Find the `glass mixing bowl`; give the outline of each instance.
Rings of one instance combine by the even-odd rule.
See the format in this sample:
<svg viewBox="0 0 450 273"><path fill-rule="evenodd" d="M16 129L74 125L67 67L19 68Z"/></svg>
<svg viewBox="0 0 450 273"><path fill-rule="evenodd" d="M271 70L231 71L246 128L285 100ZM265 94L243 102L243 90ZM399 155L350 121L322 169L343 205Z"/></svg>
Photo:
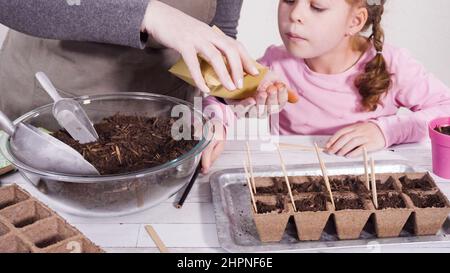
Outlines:
<svg viewBox="0 0 450 273"><path fill-rule="evenodd" d="M85 96L76 98L87 112L91 120L95 123L115 114L136 115L140 116L173 118L179 120L195 122L197 135L199 132L198 144L190 151L176 159L159 166L137 172L117 175L77 176L50 172L33 168L15 158L10 149L9 136L3 136L0 140L0 149L2 153L37 190L38 198L59 210L72 214L91 217L106 217L123 215L137 212L156 205L168 199L175 194L188 183L200 161L201 154L210 142L212 135L201 133L209 131L207 118L191 104L185 101L170 97L148 93L126 93ZM52 131L61 129L52 114L52 103L38 108L26 114L14 121L15 124L23 122ZM182 118L177 115L183 111ZM176 114L175 118L172 113Z"/></svg>

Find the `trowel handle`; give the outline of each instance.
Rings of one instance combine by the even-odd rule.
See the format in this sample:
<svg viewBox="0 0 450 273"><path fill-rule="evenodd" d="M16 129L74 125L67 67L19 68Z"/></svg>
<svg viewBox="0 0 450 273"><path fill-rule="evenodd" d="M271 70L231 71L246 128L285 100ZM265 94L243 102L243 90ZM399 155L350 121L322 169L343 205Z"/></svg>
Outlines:
<svg viewBox="0 0 450 273"><path fill-rule="evenodd" d="M43 88L55 102L56 102L62 99L58 92L50 80L45 73L41 72L37 72L35 76Z"/></svg>
<svg viewBox="0 0 450 273"><path fill-rule="evenodd" d="M9 136L12 136L14 134L15 128L15 127L9 118L1 111L0 112L0 129L1 129L6 132Z"/></svg>

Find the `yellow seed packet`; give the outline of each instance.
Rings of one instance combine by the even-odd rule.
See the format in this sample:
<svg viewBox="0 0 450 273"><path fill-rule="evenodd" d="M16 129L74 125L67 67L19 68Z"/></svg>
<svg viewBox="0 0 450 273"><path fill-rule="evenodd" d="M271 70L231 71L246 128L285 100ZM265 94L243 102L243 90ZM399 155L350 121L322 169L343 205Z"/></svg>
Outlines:
<svg viewBox="0 0 450 273"><path fill-rule="evenodd" d="M211 91L210 95L227 99L244 99L253 95L256 91L261 81L263 80L269 69L255 61L255 65L259 72L259 75L255 76L245 73L244 76L243 88L232 91L227 90L221 83L212 66L199 55L199 61L202 74L205 80L206 85L209 87ZM171 67L169 71L176 76L195 87L195 83L184 60L181 58L175 65ZM221 34L225 35L221 30L214 26L213 29Z"/></svg>

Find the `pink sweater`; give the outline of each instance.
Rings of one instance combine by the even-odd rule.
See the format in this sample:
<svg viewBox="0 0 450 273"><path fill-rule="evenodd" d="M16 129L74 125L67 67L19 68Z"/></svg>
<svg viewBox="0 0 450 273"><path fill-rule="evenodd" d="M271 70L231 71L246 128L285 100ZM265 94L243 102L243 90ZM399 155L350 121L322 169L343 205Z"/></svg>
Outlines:
<svg viewBox="0 0 450 273"><path fill-rule="evenodd" d="M283 135L331 135L340 129L358 122L369 121L378 125L386 139L386 148L395 144L418 142L427 137L427 122L437 117L450 116L450 90L440 81L432 75L426 72L423 66L411 57L406 50L398 48L385 44L383 54L392 75L393 84L386 96L382 97L382 103L375 112L369 112L361 111L361 97L354 85L354 78L364 70L365 64L376 55L374 48L369 49L355 65L344 73L330 75L317 73L313 71L305 64L304 60L291 56L283 46L273 46L267 49L266 54L259 60L262 64L269 66L271 70L277 73L294 89L298 91L301 100L296 104L288 104L280 114L279 128L271 128L273 132L277 132ZM215 115L228 124L233 117L230 110L213 98L208 96L205 100L204 106L213 105L223 110ZM413 111L404 115L396 115L400 107L405 107Z"/></svg>

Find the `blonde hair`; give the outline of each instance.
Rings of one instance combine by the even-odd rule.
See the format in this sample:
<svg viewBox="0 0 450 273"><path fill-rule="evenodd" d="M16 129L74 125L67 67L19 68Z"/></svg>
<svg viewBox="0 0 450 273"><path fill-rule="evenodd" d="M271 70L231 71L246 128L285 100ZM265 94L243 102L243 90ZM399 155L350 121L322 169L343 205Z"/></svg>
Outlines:
<svg viewBox="0 0 450 273"><path fill-rule="evenodd" d="M369 62L366 65L363 73L357 76L355 82L355 86L357 87L362 98L362 105L365 111L375 111L380 103L381 97L388 92L392 82L391 75L387 69L387 65L382 53L384 44L384 32L381 26L381 21L384 10L384 5L387 0L379 0L375 1L371 0L346 0L352 5L362 5L368 10L368 19L362 31L365 31L372 27L372 33L369 38L377 52L375 57Z"/></svg>

